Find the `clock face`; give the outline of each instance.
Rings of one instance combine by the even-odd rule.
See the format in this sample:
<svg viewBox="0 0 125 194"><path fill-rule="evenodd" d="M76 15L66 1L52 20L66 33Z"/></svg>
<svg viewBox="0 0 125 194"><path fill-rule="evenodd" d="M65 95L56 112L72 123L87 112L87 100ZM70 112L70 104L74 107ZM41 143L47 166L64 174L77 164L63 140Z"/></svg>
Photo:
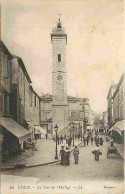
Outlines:
<svg viewBox="0 0 125 194"><path fill-rule="evenodd" d="M61 76L63 75L58 75L57 78L58 81L61 81L63 77Z"/></svg>

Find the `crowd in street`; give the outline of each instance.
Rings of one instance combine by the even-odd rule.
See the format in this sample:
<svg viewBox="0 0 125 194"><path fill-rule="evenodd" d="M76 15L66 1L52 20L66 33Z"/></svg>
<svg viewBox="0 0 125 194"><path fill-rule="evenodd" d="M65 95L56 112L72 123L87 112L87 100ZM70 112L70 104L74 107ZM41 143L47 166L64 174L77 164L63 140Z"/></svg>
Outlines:
<svg viewBox="0 0 125 194"><path fill-rule="evenodd" d="M70 149L69 149L72 143L73 138L72 138L71 134L70 136L66 136L66 134L63 138L62 134L59 138L59 136L57 136L57 140L58 144L63 144L63 142L65 139L67 146L61 146L60 155L61 161L61 165L66 165L64 166L70 165ZM103 154L102 153L100 150L99 146L103 146L103 142L104 142L103 138L97 134L97 135L94 136L89 134L87 136L83 136L83 145L84 147L89 145L89 144L93 146L94 144L96 147L92 152L95 156L95 161L99 161L99 156ZM75 164L78 164L79 160L79 150L77 146L76 145L73 151L74 161ZM78 140L81 138L77 136ZM76 137L75 135L75 139L76 141ZM55 142L55 139L54 140Z"/></svg>
<svg viewBox="0 0 125 194"><path fill-rule="evenodd" d="M62 136L57 135L57 144L60 145L58 144L63 144L65 140L66 144L68 144L68 147L70 147L72 143L73 138L72 135L68 136L64 135L65 136L61 135ZM56 137L54 135L53 140L56 141Z"/></svg>
<svg viewBox="0 0 125 194"><path fill-rule="evenodd" d="M63 165L67 166L70 165L71 151L70 147L73 145L74 147L74 140L81 140L81 137L78 135L73 137L72 135L66 136L68 135L57 135L57 140L54 135L53 139L55 142L56 140L58 145L61 144L61 149L59 153L59 156L61 160L60 164ZM84 135L82 139L83 145L80 147L85 147L89 145L93 146L94 150L91 152L93 153L95 157L95 161L99 161L99 156L103 154L102 153L100 149L100 146L104 146L103 145L104 140L103 137L98 134L90 134L88 133L85 137ZM73 148L74 163L77 164L78 164L79 160L79 150L78 146L75 146L74 150ZM26 142L27 144L26 146L33 151L38 151L36 147L37 142L38 141L34 140L31 142ZM113 146L113 141L111 138L111 146ZM46 140L48 137L46 133L46 135ZM95 146L97 147L94 147Z"/></svg>

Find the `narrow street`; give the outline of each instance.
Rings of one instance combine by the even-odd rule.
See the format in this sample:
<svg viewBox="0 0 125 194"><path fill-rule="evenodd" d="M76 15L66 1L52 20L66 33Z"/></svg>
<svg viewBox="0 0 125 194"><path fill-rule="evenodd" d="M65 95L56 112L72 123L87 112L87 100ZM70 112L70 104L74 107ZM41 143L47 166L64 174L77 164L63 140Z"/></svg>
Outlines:
<svg viewBox="0 0 125 194"><path fill-rule="evenodd" d="M78 165L74 164L74 159L72 153L71 154L71 162L70 166L61 166L58 162L58 164L49 165L38 167L24 169L16 170L12 170L4 172L2 172L2 174L18 176L27 177L35 177L39 178L39 182L62 181L60 182L75 181L84 181L101 180L110 180L114 181L117 180L122 181L124 176L123 172L124 168L124 164L123 159L116 157L118 156L110 155L107 159L107 148L109 144L110 143L104 142L103 146L100 146L100 150L102 151L102 154L99 161L95 161L94 156L91 151L96 147L89 144L89 145L85 147L81 147L79 148L80 152L80 160Z"/></svg>

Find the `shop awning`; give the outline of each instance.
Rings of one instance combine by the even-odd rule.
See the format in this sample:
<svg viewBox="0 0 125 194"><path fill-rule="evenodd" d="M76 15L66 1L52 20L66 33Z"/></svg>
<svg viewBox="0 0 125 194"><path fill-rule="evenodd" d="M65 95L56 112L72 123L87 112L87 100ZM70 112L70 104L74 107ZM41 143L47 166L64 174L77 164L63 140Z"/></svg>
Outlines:
<svg viewBox="0 0 125 194"><path fill-rule="evenodd" d="M121 136L121 133L124 129L125 131L125 120L120 121L116 122L113 128L113 130L117 131Z"/></svg>
<svg viewBox="0 0 125 194"><path fill-rule="evenodd" d="M46 134L46 130L39 126L35 126L35 129L39 131L41 131L39 132L45 135Z"/></svg>
<svg viewBox="0 0 125 194"><path fill-rule="evenodd" d="M121 135L122 131L125 130L125 120L121 120L123 121L118 121L108 130L111 131L113 130L116 131Z"/></svg>
<svg viewBox="0 0 125 194"><path fill-rule="evenodd" d="M7 130L19 139L19 142L23 142L31 137L31 133L26 129L20 125L14 120L12 118L0 117L0 125L7 129Z"/></svg>

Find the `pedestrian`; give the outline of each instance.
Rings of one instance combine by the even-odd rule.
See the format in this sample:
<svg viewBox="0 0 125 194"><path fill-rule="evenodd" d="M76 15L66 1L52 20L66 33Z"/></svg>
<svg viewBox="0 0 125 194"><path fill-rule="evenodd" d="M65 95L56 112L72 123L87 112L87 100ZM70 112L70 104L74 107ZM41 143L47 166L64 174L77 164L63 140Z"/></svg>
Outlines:
<svg viewBox="0 0 125 194"><path fill-rule="evenodd" d="M95 135L94 140L95 142L95 146L97 141L97 136Z"/></svg>
<svg viewBox="0 0 125 194"><path fill-rule="evenodd" d="M72 143L72 136L70 135L68 142L68 146L70 147Z"/></svg>
<svg viewBox="0 0 125 194"><path fill-rule="evenodd" d="M102 137L100 137L100 145L102 146L104 141Z"/></svg>
<svg viewBox="0 0 125 194"><path fill-rule="evenodd" d="M32 151L38 151L36 147L36 143L38 143L34 140L33 139L32 146Z"/></svg>
<svg viewBox="0 0 125 194"><path fill-rule="evenodd" d="M99 161L99 155L102 155L102 153L99 148L99 145L97 145L94 151L91 152L95 155L95 161Z"/></svg>
<svg viewBox="0 0 125 194"><path fill-rule="evenodd" d="M46 140L48 138L48 134L46 132Z"/></svg>
<svg viewBox="0 0 125 194"><path fill-rule="evenodd" d="M86 145L86 138L87 137L83 136L84 148Z"/></svg>
<svg viewBox="0 0 125 194"><path fill-rule="evenodd" d="M72 135L70 135L70 139L71 143L70 146L72 143Z"/></svg>
<svg viewBox="0 0 125 194"><path fill-rule="evenodd" d="M75 164L78 164L79 160L79 150L76 145L75 148L73 152Z"/></svg>
<svg viewBox="0 0 125 194"><path fill-rule="evenodd" d="M61 160L60 164L63 165L65 164L65 153L64 146L61 146L62 150L61 148L60 153Z"/></svg>
<svg viewBox="0 0 125 194"><path fill-rule="evenodd" d="M100 138L98 134L97 139L97 145L99 145Z"/></svg>
<svg viewBox="0 0 125 194"><path fill-rule="evenodd" d="M68 141L68 147L72 146L71 145L71 140L69 136Z"/></svg>
<svg viewBox="0 0 125 194"><path fill-rule="evenodd" d="M66 136L66 144L68 144L69 138L70 137Z"/></svg>
<svg viewBox="0 0 125 194"><path fill-rule="evenodd" d="M65 154L65 164L66 166L70 165L70 152L68 147L66 147Z"/></svg>
<svg viewBox="0 0 125 194"><path fill-rule="evenodd" d="M93 136L91 136L91 145L93 145L93 140L94 142Z"/></svg>
<svg viewBox="0 0 125 194"><path fill-rule="evenodd" d="M60 145L62 143L63 145L63 136L61 134L60 139Z"/></svg>
<svg viewBox="0 0 125 194"><path fill-rule="evenodd" d="M113 138L111 137L110 141L110 145L113 146Z"/></svg>
<svg viewBox="0 0 125 194"><path fill-rule="evenodd" d="M89 137L88 135L86 139L86 140L88 146L89 141Z"/></svg>
<svg viewBox="0 0 125 194"><path fill-rule="evenodd" d="M99 143L99 136L95 136L95 141L96 147Z"/></svg>

